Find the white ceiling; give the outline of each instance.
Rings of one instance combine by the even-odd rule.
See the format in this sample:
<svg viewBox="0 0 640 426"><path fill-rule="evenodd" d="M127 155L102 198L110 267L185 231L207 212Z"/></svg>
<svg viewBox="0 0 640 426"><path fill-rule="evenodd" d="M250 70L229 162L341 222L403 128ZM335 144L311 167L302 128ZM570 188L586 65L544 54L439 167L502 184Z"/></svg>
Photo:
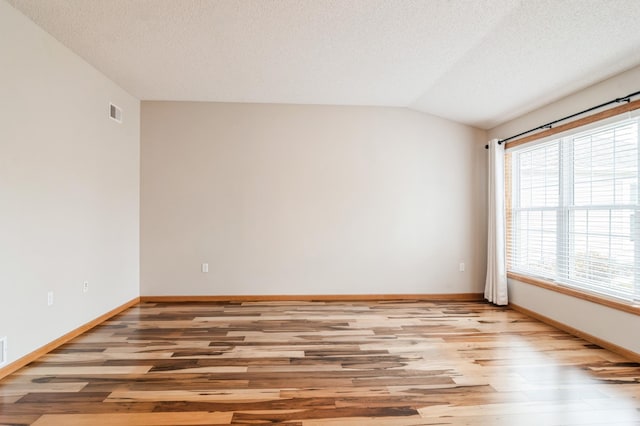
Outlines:
<svg viewBox="0 0 640 426"><path fill-rule="evenodd" d="M316 104L403 106L487 129L640 64L640 0L194 0L7 0L51 34L139 99Z"/></svg>

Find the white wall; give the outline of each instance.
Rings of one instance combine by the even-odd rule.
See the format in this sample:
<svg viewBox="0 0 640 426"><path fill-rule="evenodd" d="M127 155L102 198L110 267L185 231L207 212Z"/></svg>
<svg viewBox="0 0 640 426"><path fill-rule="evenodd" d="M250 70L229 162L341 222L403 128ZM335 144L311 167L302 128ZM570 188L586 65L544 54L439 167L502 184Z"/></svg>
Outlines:
<svg viewBox="0 0 640 426"><path fill-rule="evenodd" d="M510 299L514 303L599 338L640 354L640 341L638 335L640 328L640 316L621 311L573 297L510 279L509 283Z"/></svg>
<svg viewBox="0 0 640 426"><path fill-rule="evenodd" d="M130 96L6 3L0 0L0 336L8 336L8 361L13 361L81 325L134 298L139 294L139 101ZM120 125L108 118L108 105L111 100L124 110L124 122ZM54 291L54 306L47 307L47 291ZM84 280L89 281L90 291L83 295L82 284Z"/></svg>
<svg viewBox="0 0 640 426"><path fill-rule="evenodd" d="M344 294L455 293L482 292L485 271L484 202L485 132L413 111L395 108L272 105L175 102L142 102L141 273L141 294L151 295ZM210 273L200 272L202 262L209 262ZM460 260L466 262L466 272L458 272Z"/></svg>
<svg viewBox="0 0 640 426"><path fill-rule="evenodd" d="M640 316L622 312L607 307L509 279L510 300L514 303L602 339L636 352L640 354L640 341L637 330L640 330ZM602 82L547 106L490 130L489 138L504 138L607 101L640 90L640 66Z"/></svg>

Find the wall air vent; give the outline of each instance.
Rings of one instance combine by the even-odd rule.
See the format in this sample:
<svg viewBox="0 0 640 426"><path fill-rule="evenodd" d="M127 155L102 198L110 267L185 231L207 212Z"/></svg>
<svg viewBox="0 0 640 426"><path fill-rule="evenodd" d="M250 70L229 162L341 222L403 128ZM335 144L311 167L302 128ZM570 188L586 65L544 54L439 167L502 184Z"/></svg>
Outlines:
<svg viewBox="0 0 640 426"><path fill-rule="evenodd" d="M3 337L1 338L0 339L0 367L7 363L7 337Z"/></svg>
<svg viewBox="0 0 640 426"><path fill-rule="evenodd" d="M119 123L122 123L122 112L121 108L116 105L110 102L109 113L110 118Z"/></svg>

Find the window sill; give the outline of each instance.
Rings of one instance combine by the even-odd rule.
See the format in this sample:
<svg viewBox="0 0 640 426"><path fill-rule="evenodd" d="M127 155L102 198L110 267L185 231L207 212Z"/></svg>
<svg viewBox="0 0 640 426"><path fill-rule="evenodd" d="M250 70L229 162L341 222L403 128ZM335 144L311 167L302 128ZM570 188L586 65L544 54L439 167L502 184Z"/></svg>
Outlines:
<svg viewBox="0 0 640 426"><path fill-rule="evenodd" d="M570 296L618 310L640 316L640 304L627 303L623 301L605 296L578 290L568 287L562 286L552 282L541 279L515 273L508 271L507 277L524 283L529 284Z"/></svg>

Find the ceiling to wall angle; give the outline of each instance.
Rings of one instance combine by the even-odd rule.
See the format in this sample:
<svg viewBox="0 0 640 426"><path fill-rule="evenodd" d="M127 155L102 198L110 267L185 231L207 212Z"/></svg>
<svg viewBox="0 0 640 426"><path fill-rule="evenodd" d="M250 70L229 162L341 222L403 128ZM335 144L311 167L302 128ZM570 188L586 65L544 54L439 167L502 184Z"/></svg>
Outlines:
<svg viewBox="0 0 640 426"><path fill-rule="evenodd" d="M487 129L640 64L640 0L343 0L280 0L161 0L6 0L79 55L139 99L347 105L368 105L406 107Z"/></svg>

